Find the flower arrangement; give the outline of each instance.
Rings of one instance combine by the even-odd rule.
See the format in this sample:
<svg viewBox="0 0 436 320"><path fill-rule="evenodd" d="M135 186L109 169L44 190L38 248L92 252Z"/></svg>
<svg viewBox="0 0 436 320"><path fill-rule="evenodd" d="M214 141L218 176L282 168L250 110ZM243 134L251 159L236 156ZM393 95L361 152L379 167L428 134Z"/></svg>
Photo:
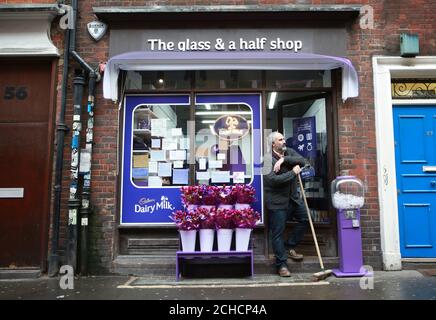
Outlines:
<svg viewBox="0 0 436 320"><path fill-rule="evenodd" d="M255 202L256 200L255 195L255 191L254 187L248 185L238 184L233 187L234 195L235 193L236 203L245 204L251 204Z"/></svg>
<svg viewBox="0 0 436 320"><path fill-rule="evenodd" d="M247 208L249 209L235 210L234 211L233 216L234 224L236 228L248 228L253 229L258 221L260 220L260 213L256 211L255 211L251 208Z"/></svg>
<svg viewBox="0 0 436 320"><path fill-rule="evenodd" d="M215 209L210 210L205 208L197 208L195 213L198 217L200 222L199 227L201 229L215 229L215 216L216 212Z"/></svg>
<svg viewBox="0 0 436 320"><path fill-rule="evenodd" d="M180 188L181 192L181 198L182 202L185 206L192 205L197 205L201 204L201 193L200 186L184 186Z"/></svg>
<svg viewBox="0 0 436 320"><path fill-rule="evenodd" d="M233 205L235 202L235 194L232 186L225 186L224 184L224 186L220 188L218 196L218 203L220 204L229 205Z"/></svg>
<svg viewBox="0 0 436 320"><path fill-rule="evenodd" d="M219 188L215 186L202 185L202 186L198 187L200 188L200 192L201 204L204 205L216 205L219 192Z"/></svg>
<svg viewBox="0 0 436 320"><path fill-rule="evenodd" d="M178 229L187 231L192 230L197 230L200 226L200 221L199 216L197 211L191 211L175 210L170 217L175 223Z"/></svg>
<svg viewBox="0 0 436 320"><path fill-rule="evenodd" d="M215 228L218 229L233 229L234 227L234 221L233 217L235 210L233 209L218 209L216 210L215 219Z"/></svg>

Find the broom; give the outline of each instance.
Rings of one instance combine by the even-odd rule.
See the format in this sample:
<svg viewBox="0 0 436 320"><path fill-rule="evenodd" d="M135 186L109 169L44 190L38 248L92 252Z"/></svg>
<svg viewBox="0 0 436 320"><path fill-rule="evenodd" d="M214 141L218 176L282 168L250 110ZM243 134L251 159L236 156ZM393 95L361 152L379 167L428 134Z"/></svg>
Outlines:
<svg viewBox="0 0 436 320"><path fill-rule="evenodd" d="M298 174L298 178L300 187L305 205L309 221L313 237L315 244L318 257L321 268L321 271L313 274L311 278L315 281L319 281L325 279L331 275L332 274L332 270L325 270L324 266L320 252L314 227L312 221L310 211L308 206L306 197L300 174Z"/></svg>

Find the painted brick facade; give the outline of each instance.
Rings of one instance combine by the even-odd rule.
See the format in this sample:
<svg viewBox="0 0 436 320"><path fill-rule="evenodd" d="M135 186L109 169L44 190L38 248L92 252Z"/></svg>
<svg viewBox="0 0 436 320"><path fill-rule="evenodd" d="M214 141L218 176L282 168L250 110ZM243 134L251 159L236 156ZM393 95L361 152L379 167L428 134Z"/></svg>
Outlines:
<svg viewBox="0 0 436 320"><path fill-rule="evenodd" d="M436 20L434 14L436 10L436 0L369 0L365 1L353 0L310 0L282 1L272 0L258 1L254 0L242 1L232 0L224 1L214 0L200 1L179 0L167 1L102 1L79 1L79 12L77 28L76 51L92 66L108 60L109 40L109 31L99 42L95 42L87 33L86 24L95 18L91 7L96 6L213 5L265 5L298 4L326 5L337 4L370 5L374 10L374 29L361 29L358 18L348 28L348 49L347 56L353 63L359 75L360 93L358 98L350 99L338 108L339 168L341 173L355 175L362 179L367 185L366 196L366 204L362 211L362 223L364 262L378 269L382 268L381 257L378 195L373 81L371 57L375 55L400 55L399 37L402 32L419 34L420 43L420 55L436 55ZM102 97L102 82L96 88L95 124L92 169L92 195L91 202L94 208L90 221L90 229L91 244L89 258L91 272L111 272L111 262L114 257L116 248L117 194L117 160L118 106ZM71 133L66 133L62 193L61 231L60 248L65 248L65 223L67 219L67 206L69 190L69 178ZM74 68L79 66L72 61L69 75L66 123L70 128L72 121L72 81ZM63 47L64 31L59 28L57 18L52 25L52 40L62 53ZM57 111L60 107L62 71L62 54L59 60ZM56 1L0 0L0 4L43 3L54 3Z"/></svg>

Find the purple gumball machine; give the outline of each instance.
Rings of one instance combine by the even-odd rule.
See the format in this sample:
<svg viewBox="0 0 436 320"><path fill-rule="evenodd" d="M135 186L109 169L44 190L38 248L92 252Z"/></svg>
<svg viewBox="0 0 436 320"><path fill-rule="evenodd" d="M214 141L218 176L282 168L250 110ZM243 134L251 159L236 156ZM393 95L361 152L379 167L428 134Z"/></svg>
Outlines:
<svg viewBox="0 0 436 320"><path fill-rule="evenodd" d="M337 210L338 238L338 245L340 261L340 265L339 269L333 269L333 274L337 277L352 277L363 276L367 274L366 268L363 268L362 243L361 236L360 213L360 209L364 204L364 187L362 181L353 176L339 176L331 183L331 190L332 204Z"/></svg>

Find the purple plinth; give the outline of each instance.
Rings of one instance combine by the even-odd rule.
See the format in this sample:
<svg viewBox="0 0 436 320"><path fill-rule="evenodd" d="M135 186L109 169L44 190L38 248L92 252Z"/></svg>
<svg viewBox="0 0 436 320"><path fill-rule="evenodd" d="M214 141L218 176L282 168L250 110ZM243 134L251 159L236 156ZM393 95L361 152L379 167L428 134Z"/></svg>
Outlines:
<svg viewBox="0 0 436 320"><path fill-rule="evenodd" d="M183 259L205 259L215 257L220 257L224 258L233 257L239 257L244 258L249 257L251 266L251 277L254 277L254 263L253 250L249 250L245 251L235 251L221 252L217 251L207 252L200 252L196 251L194 252L190 252L176 251L176 281L179 281L180 277L179 265Z"/></svg>
<svg viewBox="0 0 436 320"><path fill-rule="evenodd" d="M354 209L356 214L356 219L359 223L359 226L353 226L353 219L347 219L345 215L346 209L338 209L338 245L340 261L339 269L332 270L336 277L345 277L362 276L366 274L366 270L362 268L363 264L360 219L360 209Z"/></svg>

